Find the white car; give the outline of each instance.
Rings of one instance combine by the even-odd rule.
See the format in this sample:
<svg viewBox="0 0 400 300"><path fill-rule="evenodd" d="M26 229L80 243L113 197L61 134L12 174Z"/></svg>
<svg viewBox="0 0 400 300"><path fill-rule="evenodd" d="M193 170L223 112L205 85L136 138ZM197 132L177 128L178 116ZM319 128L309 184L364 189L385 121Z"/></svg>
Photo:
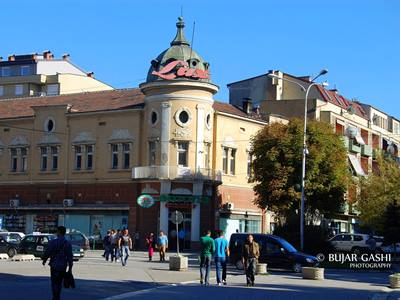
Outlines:
<svg viewBox="0 0 400 300"><path fill-rule="evenodd" d="M20 232L0 232L0 236L3 237L3 238L6 242L19 244L21 241L25 236L25 234Z"/></svg>
<svg viewBox="0 0 400 300"><path fill-rule="evenodd" d="M344 234L339 234L333 237L329 241L330 243L336 251L343 252L350 252L358 254L369 249L367 242L370 236L367 234L356 234L342 233ZM380 248L382 244L383 238L374 236L376 243L376 248Z"/></svg>

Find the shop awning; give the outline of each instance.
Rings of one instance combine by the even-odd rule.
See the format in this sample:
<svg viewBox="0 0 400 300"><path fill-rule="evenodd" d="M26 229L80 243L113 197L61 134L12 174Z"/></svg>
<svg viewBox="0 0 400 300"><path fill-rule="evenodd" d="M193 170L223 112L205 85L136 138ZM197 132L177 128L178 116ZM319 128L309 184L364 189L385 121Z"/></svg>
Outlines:
<svg viewBox="0 0 400 300"><path fill-rule="evenodd" d="M357 175L362 176L366 176L358 159L357 156L356 156L352 154L348 154L349 159L352 166Z"/></svg>

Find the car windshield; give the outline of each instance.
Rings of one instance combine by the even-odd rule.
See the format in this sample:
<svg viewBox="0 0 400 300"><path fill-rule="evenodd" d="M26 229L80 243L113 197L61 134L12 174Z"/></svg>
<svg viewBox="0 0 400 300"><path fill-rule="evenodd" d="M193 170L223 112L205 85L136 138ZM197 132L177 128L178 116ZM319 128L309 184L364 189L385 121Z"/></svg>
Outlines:
<svg viewBox="0 0 400 300"><path fill-rule="evenodd" d="M298 252L296 248L294 247L288 242L285 240L281 239L279 240L283 248L289 252L292 253Z"/></svg>

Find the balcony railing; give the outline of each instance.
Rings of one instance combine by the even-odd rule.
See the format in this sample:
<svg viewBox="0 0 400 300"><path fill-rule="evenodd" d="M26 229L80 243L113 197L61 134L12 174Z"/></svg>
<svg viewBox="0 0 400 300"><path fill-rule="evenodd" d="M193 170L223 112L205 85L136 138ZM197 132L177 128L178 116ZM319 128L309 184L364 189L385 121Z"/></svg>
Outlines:
<svg viewBox="0 0 400 300"><path fill-rule="evenodd" d="M349 149L351 152L360 153L361 153L361 145L355 143L354 140L351 139L349 142Z"/></svg>
<svg viewBox="0 0 400 300"><path fill-rule="evenodd" d="M372 155L372 146L368 145L362 145L361 152L362 155L371 157Z"/></svg>
<svg viewBox="0 0 400 300"><path fill-rule="evenodd" d="M200 180L212 180L221 181L221 172L216 170L201 168L194 170L190 168L186 167L176 166L147 166L143 167L134 167L132 170L132 179L175 179Z"/></svg>

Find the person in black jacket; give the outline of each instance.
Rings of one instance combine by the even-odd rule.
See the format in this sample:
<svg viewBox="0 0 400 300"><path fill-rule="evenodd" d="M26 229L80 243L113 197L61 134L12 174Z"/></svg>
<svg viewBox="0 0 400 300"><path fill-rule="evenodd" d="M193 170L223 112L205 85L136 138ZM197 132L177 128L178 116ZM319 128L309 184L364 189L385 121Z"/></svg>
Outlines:
<svg viewBox="0 0 400 300"><path fill-rule="evenodd" d="M66 228L63 226L59 226L57 229L57 238L51 241L50 242L42 258L42 263L44 266L49 258L50 258L49 266L50 264L51 283L53 298L53 300L59 300L61 292L62 287L62 283L66 273L68 266L68 272L72 274L73 258L72 247L70 243L65 239Z"/></svg>

